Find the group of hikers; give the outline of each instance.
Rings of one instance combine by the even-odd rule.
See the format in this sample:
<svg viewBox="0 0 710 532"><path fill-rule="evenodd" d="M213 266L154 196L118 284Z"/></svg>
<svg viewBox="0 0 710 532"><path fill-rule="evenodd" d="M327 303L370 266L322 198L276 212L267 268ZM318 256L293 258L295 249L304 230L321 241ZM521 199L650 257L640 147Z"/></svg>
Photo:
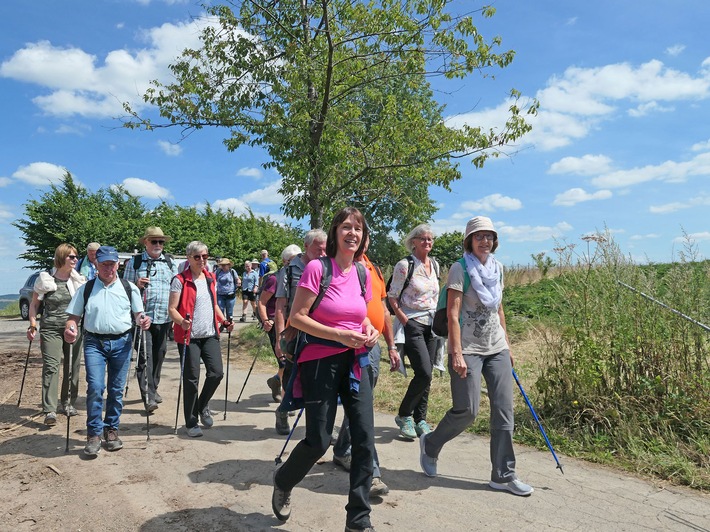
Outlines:
<svg viewBox="0 0 710 532"><path fill-rule="evenodd" d="M145 249L127 262L123 278L118 277L119 257L115 248L91 242L81 263L75 247L63 243L56 248L53 271L41 273L35 285L27 337L31 342L39 331L43 358L42 401L46 425L55 425L59 397L65 415L75 416L82 342L86 377L87 440L83 453L95 457L103 446L111 452L122 448L119 425L132 350L138 345L137 378L147 416L164 401L159 392L161 371L171 328L180 356L184 423L187 436L198 437L214 423L209 404L223 377L220 332L233 330L232 312L237 292L242 290L243 308L241 320L245 322L248 303L268 337L279 369L267 382L276 403L276 433L290 435L289 413L305 411L305 436L273 474L272 512L283 522L291 515L291 492L331 446L339 402L345 413L334 447L333 461L351 474L344 530L372 530L370 497L387 495L374 442L373 390L379 376L382 342L387 351L390 371L403 370L406 358L413 374L394 420L402 439L419 440L420 468L429 477L437 476L437 460L445 444L471 425L479 410L482 375L485 380L491 407L490 432L491 488L527 497L534 489L517 478L515 470L512 368L513 362L502 303L503 268L493 255L498 246L498 235L490 219L479 215L469 220L464 232L462 257L450 267L447 281L440 290L439 264L430 255L434 242L433 230L426 224L417 225L404 240L410 254L397 263L388 282L367 255L370 238L367 222L360 211L350 206L336 213L327 232L317 228L306 233L302 249L294 243L283 250L279 269L264 249L258 271L248 262L240 279L229 260L222 257L213 273L208 265L209 249L199 240L186 245L186 264L178 265L163 249L170 237L158 227L148 227L140 241ZM440 337L446 335L452 406L433 430L427 419L429 393ZM64 379L59 393L59 365L64 358ZM201 363L205 368L204 384L199 388Z"/></svg>

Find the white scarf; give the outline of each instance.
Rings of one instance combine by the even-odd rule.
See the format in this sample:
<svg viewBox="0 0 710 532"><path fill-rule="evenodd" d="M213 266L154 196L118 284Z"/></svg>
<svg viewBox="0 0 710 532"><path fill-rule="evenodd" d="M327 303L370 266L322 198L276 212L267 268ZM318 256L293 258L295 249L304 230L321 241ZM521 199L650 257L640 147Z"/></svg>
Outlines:
<svg viewBox="0 0 710 532"><path fill-rule="evenodd" d="M500 306L502 300L501 273L500 265L493 256L489 256L485 264L482 264L478 258L472 253L466 252L464 256L466 264L466 269L470 278L472 286L476 292L481 303L490 310L497 311Z"/></svg>

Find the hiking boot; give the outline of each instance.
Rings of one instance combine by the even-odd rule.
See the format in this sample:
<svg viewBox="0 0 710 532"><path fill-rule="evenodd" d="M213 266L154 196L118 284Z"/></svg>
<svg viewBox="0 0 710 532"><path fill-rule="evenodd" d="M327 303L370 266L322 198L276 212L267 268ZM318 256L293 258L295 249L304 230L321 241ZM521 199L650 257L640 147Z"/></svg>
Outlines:
<svg viewBox="0 0 710 532"><path fill-rule="evenodd" d="M65 407L65 414L69 417L77 416L78 412L76 408L72 405L69 405Z"/></svg>
<svg viewBox="0 0 710 532"><path fill-rule="evenodd" d="M489 482L489 486L494 489L499 490L505 490L519 496L527 496L531 495L535 491L532 487L517 479L511 481L506 483L499 483L492 481Z"/></svg>
<svg viewBox="0 0 710 532"><path fill-rule="evenodd" d="M100 436L96 435L94 436L87 436L87 442L84 448L84 454L88 456L97 456L101 449L101 440Z"/></svg>
<svg viewBox="0 0 710 532"><path fill-rule="evenodd" d="M376 497L380 497L388 494L389 490L388 486L378 477L373 477L371 487L369 493L370 498Z"/></svg>
<svg viewBox="0 0 710 532"><path fill-rule="evenodd" d="M431 432L432 430L428 423L424 420L420 420L420 421L416 423L414 427L416 432L417 436L422 436L423 434L427 434Z"/></svg>
<svg viewBox="0 0 710 532"><path fill-rule="evenodd" d="M412 416L396 416L395 421L400 429L400 436L405 439L413 441L417 438L417 434Z"/></svg>
<svg viewBox="0 0 710 532"><path fill-rule="evenodd" d="M201 429L198 425L193 426L195 427L186 427L187 433L188 436L194 438L203 436L203 433Z"/></svg>
<svg viewBox="0 0 710 532"><path fill-rule="evenodd" d="M57 421L57 417L55 412L47 412L44 420L44 424L48 426L52 426L56 425Z"/></svg>
<svg viewBox="0 0 710 532"><path fill-rule="evenodd" d="M288 413L277 410L275 413L276 415L276 420L275 427L277 434L282 435L288 435L290 432L290 428L288 420Z"/></svg>
<svg viewBox="0 0 710 532"><path fill-rule="evenodd" d="M209 408L205 408L199 415L200 420L202 424L205 428L212 428L214 421Z"/></svg>
<svg viewBox="0 0 710 532"><path fill-rule="evenodd" d="M333 462L337 465L343 468L344 470L349 472L351 469L352 458L350 454L342 456L333 455Z"/></svg>
<svg viewBox="0 0 710 532"><path fill-rule="evenodd" d="M437 477L437 458L433 458L427 455L425 449L425 444L426 434L422 434L419 441L420 443L420 466L422 470L427 476L432 477Z"/></svg>
<svg viewBox="0 0 710 532"><path fill-rule="evenodd" d="M153 412L158 409L158 405L156 401L154 401L148 400L145 405L145 408L147 412Z"/></svg>
<svg viewBox="0 0 710 532"><path fill-rule="evenodd" d="M115 451L119 450L124 446L118 435L118 429L112 428L105 428L104 431L104 437L106 449L109 451Z"/></svg>
<svg viewBox="0 0 710 532"><path fill-rule="evenodd" d="M277 374L266 380L267 384L271 390L273 400L279 403L282 401L281 390L281 381Z"/></svg>
<svg viewBox="0 0 710 532"><path fill-rule="evenodd" d="M345 532L375 532L375 528L371 526L366 528L356 528L350 527L346 525L345 530Z"/></svg>
<svg viewBox="0 0 710 532"><path fill-rule="evenodd" d="M240 322L246 322L247 320L245 315L242 315L241 319L240 317Z"/></svg>
<svg viewBox="0 0 710 532"><path fill-rule="evenodd" d="M275 476L276 472L274 472L272 503L272 509L277 519L284 522L289 519L291 511L290 503L291 491L282 490L276 485Z"/></svg>
<svg viewBox="0 0 710 532"><path fill-rule="evenodd" d="M157 391L156 391L154 396L155 402L159 404L163 402L163 399Z"/></svg>

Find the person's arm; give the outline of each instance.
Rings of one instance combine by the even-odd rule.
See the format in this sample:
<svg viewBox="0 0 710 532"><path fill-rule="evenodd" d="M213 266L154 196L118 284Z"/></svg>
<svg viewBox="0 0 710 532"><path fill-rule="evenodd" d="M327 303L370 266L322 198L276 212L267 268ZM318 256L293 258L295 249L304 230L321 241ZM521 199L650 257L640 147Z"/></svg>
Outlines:
<svg viewBox="0 0 710 532"><path fill-rule="evenodd" d="M280 346L280 337L285 328L286 319L285 316L287 299L282 297L277 297L276 302L274 320L275 334L276 338L275 347L275 356L283 361L284 356Z"/></svg>
<svg viewBox="0 0 710 532"><path fill-rule="evenodd" d="M170 317L173 322L181 327L185 331L189 330L191 325L191 320L187 320L181 315L177 309L179 303L180 297L180 292L173 292L171 291L169 296L168 311Z"/></svg>
<svg viewBox="0 0 710 532"><path fill-rule="evenodd" d="M299 286L296 291L292 310L289 317L291 325L300 330L313 336L338 342L348 347L355 348L359 348L363 346L367 340L367 335L362 332L333 328L325 325L318 322L309 316L309 310L318 295L306 288Z"/></svg>
<svg viewBox="0 0 710 532"><path fill-rule="evenodd" d="M399 352L394 341L394 334L391 316L383 298L382 305L384 309L384 327L383 334L387 347L390 364L390 371L394 371L398 370L401 361L400 359Z"/></svg>
<svg viewBox="0 0 710 532"><path fill-rule="evenodd" d="M393 297L388 294L388 300L394 312L393 313L394 317L404 326L408 322L408 318L401 308L400 303L401 294L403 290L404 281L406 277L408 269L408 264L406 260L397 263L393 270L392 279L390 287L390 292L393 294L399 294L399 297ZM405 265L403 270L401 266L403 264Z"/></svg>
<svg viewBox="0 0 710 532"><path fill-rule="evenodd" d="M37 309L39 305L39 300L37 292L33 292L32 299L29 305L29 326L27 332L27 337L29 341L33 341L35 337L37 330L37 324L36 317Z"/></svg>
<svg viewBox="0 0 710 532"><path fill-rule="evenodd" d="M264 290L258 300L257 305L257 309L264 331L269 332L274 326L274 320L268 318L266 307L267 304L273 296L271 292Z"/></svg>
<svg viewBox="0 0 710 532"><path fill-rule="evenodd" d="M463 292L449 288L447 295L448 342L449 348L449 354L454 371L462 378L466 378L467 368L462 352L461 329L459 319L463 302Z"/></svg>
<svg viewBox="0 0 710 532"><path fill-rule="evenodd" d="M514 366L514 357L513 357L511 344L508 336L505 317L502 301L498 310L499 321L503 329L505 334L506 341L508 345L510 354L511 366Z"/></svg>

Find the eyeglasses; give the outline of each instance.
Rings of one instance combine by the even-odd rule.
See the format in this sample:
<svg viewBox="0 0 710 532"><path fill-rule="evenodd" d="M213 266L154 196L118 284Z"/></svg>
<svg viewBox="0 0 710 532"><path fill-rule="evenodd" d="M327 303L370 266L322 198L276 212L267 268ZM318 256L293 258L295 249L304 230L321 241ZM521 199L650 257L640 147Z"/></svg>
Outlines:
<svg viewBox="0 0 710 532"><path fill-rule="evenodd" d="M209 256L208 254L201 254L203 255L195 254L197 255L193 255L192 258L197 261L201 260L207 261L207 260Z"/></svg>
<svg viewBox="0 0 710 532"><path fill-rule="evenodd" d="M484 240L487 240L492 242L496 240L496 236L492 234L487 234L476 233L474 236L475 240L480 242Z"/></svg>
<svg viewBox="0 0 710 532"><path fill-rule="evenodd" d="M165 244L165 240L150 240L151 244L154 245L163 245Z"/></svg>
<svg viewBox="0 0 710 532"><path fill-rule="evenodd" d="M68 255L67 258L71 260L75 260L79 258L78 257L77 255L70 254L72 255Z"/></svg>

